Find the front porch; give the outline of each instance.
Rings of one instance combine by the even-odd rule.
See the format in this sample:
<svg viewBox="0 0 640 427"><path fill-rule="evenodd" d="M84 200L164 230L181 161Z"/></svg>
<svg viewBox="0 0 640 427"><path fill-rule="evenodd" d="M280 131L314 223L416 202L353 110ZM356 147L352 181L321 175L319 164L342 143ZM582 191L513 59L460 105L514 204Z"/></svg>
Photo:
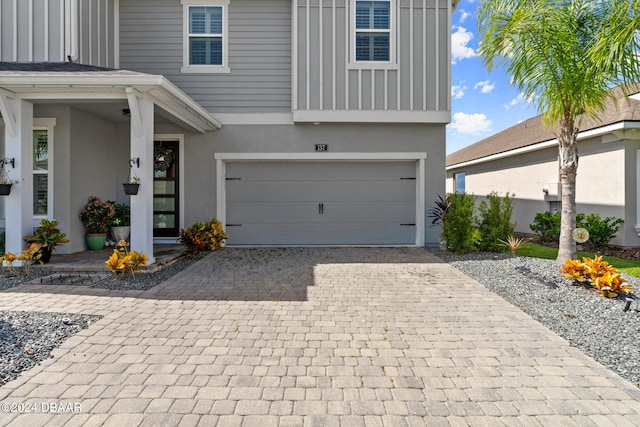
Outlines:
<svg viewBox="0 0 640 427"><path fill-rule="evenodd" d="M4 228L6 252L18 253L25 249L24 236L31 235L40 218L59 220L61 230L70 239L70 243L58 248L57 259L63 254L85 253L84 235L86 231L77 216L91 195L129 205L131 222L130 249L147 254L150 264L163 262L155 259L154 228L160 221L156 217L159 200L154 201L157 175L154 145L160 128L174 130L173 139L182 141L184 133L203 133L220 128L221 124L199 104L162 76L69 63L57 64L28 64L0 63L0 109L4 130L0 138L0 159L8 160L10 178L17 181L10 194L0 201L0 228ZM121 187L128 174L140 179L140 192L134 196L126 196ZM35 139L34 130L43 128L43 142ZM173 232L168 235L175 238L179 224L173 220ZM174 210L184 209L184 203L175 203ZM41 154L33 155L43 147L49 147Z"/></svg>

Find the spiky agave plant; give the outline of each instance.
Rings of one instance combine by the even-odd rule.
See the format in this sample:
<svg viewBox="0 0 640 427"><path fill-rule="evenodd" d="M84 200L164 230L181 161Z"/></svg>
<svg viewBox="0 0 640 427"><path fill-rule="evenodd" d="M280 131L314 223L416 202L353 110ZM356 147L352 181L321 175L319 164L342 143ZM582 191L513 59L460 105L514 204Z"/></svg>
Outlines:
<svg viewBox="0 0 640 427"><path fill-rule="evenodd" d="M517 250L525 246L529 243L527 238L518 238L513 235L509 235L506 240L498 239L501 243L501 245L507 248L511 251L513 256L515 256Z"/></svg>

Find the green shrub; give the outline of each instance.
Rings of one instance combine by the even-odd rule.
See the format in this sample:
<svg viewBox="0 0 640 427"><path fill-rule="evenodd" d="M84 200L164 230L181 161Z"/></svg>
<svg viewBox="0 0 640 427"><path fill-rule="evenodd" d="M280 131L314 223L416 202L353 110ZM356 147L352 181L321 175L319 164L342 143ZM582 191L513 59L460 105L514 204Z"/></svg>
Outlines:
<svg viewBox="0 0 640 427"><path fill-rule="evenodd" d="M616 234L621 228L624 221L622 218L608 217L602 219L600 215L596 213L587 215L578 213L576 216L576 226L587 229L589 233L589 239L585 244L586 247L591 250L609 243L614 238Z"/></svg>
<svg viewBox="0 0 640 427"><path fill-rule="evenodd" d="M507 192L504 197L500 197L497 192L491 192L477 207L482 219L476 219L480 233L479 250L486 251L498 252L506 250L501 240L505 240L512 235L515 228L515 224L511 222L511 218L513 210L513 195Z"/></svg>
<svg viewBox="0 0 640 427"><path fill-rule="evenodd" d="M449 195L450 204L444 218L442 238L446 241L447 249L458 253L464 253L474 249L478 232L473 228L473 217L475 201L475 197L464 193L454 193Z"/></svg>
<svg viewBox="0 0 640 427"><path fill-rule="evenodd" d="M528 227L539 236L542 242L559 242L561 218L561 211L554 212L556 213L544 212L536 213L533 223Z"/></svg>
<svg viewBox="0 0 640 427"><path fill-rule="evenodd" d="M602 219L600 215L596 213L590 214L576 213L576 227L588 229L589 235L589 239L585 244L587 249L592 250L596 248L609 243L621 228L624 221L622 218L609 217ZM530 225L530 229L538 234L542 242L558 242L560 233L561 213L559 212L552 213L548 212L544 212L535 214L534 222Z"/></svg>
<svg viewBox="0 0 640 427"><path fill-rule="evenodd" d="M200 251L210 250L212 251L220 248L224 240L228 237L227 233L223 230L222 223L218 222L214 217L207 223L197 222L185 229L181 229L179 235L178 242L185 246L185 255L190 256L197 256Z"/></svg>

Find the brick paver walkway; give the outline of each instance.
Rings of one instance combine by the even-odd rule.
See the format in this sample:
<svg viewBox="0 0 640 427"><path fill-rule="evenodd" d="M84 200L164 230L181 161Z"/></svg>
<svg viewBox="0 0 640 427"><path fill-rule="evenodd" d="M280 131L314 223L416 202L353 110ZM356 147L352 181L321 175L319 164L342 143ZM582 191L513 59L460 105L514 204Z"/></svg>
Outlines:
<svg viewBox="0 0 640 427"><path fill-rule="evenodd" d="M46 362L0 388L0 404L23 403L36 406L40 413L0 413L0 425L23 426L159 425L202 426L501 426L640 426L639 391L482 286L420 248L307 248L303 249L226 249L216 252L166 282L146 292L117 292L76 287L25 285L0 293L1 309L100 314L105 317L65 342ZM68 412L59 414L41 410L48 402Z"/></svg>

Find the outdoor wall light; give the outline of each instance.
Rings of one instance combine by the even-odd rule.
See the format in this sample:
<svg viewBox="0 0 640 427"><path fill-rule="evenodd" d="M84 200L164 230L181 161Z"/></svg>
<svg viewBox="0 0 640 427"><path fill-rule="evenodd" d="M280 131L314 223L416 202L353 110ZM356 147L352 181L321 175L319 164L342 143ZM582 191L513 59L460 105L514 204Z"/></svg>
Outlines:
<svg viewBox="0 0 640 427"><path fill-rule="evenodd" d="M15 169L15 158L6 158L4 159L0 159L0 168L4 168L5 165L11 165L11 167Z"/></svg>
<svg viewBox="0 0 640 427"><path fill-rule="evenodd" d="M134 157L136 158L131 158L129 161L130 167L132 167L135 165L138 169L140 166L140 158L138 157Z"/></svg>

